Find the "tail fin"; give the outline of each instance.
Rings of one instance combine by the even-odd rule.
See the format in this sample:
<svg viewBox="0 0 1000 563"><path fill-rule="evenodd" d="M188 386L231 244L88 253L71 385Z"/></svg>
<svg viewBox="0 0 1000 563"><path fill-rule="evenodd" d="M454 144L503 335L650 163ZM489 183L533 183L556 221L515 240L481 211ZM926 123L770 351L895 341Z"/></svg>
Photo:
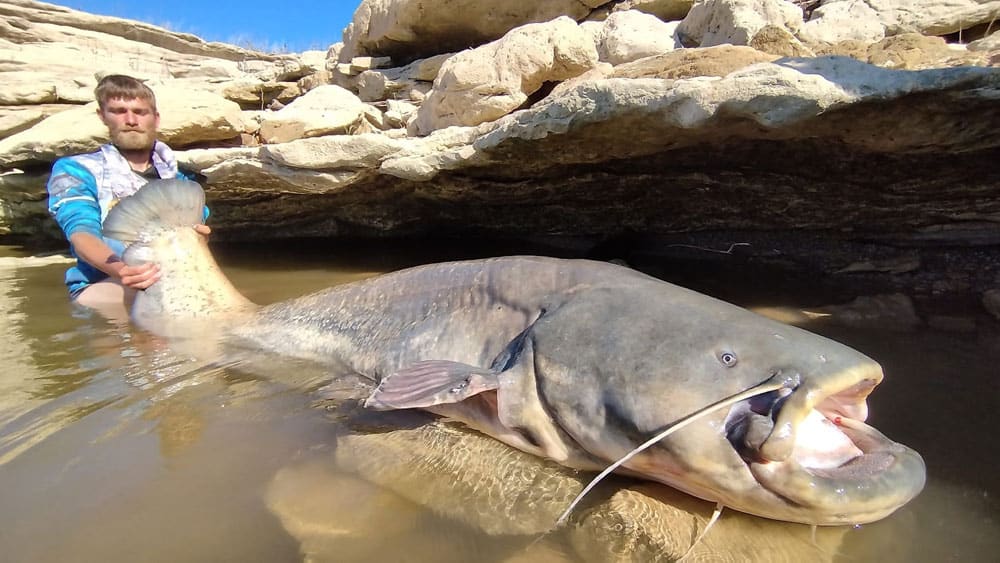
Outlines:
<svg viewBox="0 0 1000 563"><path fill-rule="evenodd" d="M181 226L192 226L203 222L204 216L205 194L200 185L191 181L178 179L152 180L133 195L123 199L112 208L103 226L104 234L128 244L164 229L171 229Z"/></svg>

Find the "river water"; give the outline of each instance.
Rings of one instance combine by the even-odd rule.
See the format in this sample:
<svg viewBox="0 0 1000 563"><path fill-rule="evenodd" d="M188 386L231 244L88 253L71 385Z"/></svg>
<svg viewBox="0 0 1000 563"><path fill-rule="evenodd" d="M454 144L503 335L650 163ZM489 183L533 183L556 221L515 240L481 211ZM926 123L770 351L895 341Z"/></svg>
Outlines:
<svg viewBox="0 0 1000 563"><path fill-rule="evenodd" d="M0 250L0 562L346 561L644 561L656 554L630 545L609 546L561 530L542 536L548 520L565 506L588 476L560 470L419 414L360 414L352 401L320 400L316 390L330 378L320 367L265 356L210 363L198 360L127 324L73 308L60 281L67 262L60 257L37 258L11 247ZM858 528L820 529L811 555L789 557L794 561L996 561L1000 552L1000 450L994 440L1000 404L1000 335L990 319L978 318L979 330L875 330L815 324L806 327L844 342L879 360L888 375L869 400L872 425L923 454L930 474L927 487L917 499L886 520ZM506 249L480 248L470 252L443 243L385 244L331 249L288 244L263 250L221 249L219 262L238 288L253 301L263 304L421 262L499 253ZM765 271L749 276L652 262L649 271L748 307L793 308L818 303L812 280ZM784 535L809 538L810 528L723 512L717 537L712 530L694 560L779 560ZM768 549L752 547L759 538L728 546L724 527L742 521L768 535ZM364 393L364 383L346 380L325 393L354 398ZM533 471L559 473L553 478L514 482ZM712 506L682 497L677 500L710 515ZM635 487L636 483L617 478L607 487ZM461 463L459 451L473 453Z"/></svg>

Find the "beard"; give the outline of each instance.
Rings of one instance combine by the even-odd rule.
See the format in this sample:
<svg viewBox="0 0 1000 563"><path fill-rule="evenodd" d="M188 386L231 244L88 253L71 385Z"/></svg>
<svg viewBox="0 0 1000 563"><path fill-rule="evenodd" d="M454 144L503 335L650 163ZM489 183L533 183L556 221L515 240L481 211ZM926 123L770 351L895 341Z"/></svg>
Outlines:
<svg viewBox="0 0 1000 563"><path fill-rule="evenodd" d="M121 150L130 151L141 151L152 150L156 139L155 131L146 131L128 130L126 131L117 131L111 134L112 143Z"/></svg>

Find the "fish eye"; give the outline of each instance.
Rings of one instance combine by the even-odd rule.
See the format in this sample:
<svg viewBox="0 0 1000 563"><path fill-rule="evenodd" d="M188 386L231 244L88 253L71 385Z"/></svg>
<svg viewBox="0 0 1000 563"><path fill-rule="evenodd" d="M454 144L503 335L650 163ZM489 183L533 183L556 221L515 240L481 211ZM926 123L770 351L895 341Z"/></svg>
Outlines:
<svg viewBox="0 0 1000 563"><path fill-rule="evenodd" d="M718 357L719 361L726 367L732 367L736 365L738 360L735 354L728 352L721 352Z"/></svg>

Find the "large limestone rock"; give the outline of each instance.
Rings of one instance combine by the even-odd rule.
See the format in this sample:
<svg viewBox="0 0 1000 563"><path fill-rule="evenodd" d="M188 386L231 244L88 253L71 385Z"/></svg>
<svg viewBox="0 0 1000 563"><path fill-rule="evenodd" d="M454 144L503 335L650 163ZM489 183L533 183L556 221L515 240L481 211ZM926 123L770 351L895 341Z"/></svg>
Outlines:
<svg viewBox="0 0 1000 563"><path fill-rule="evenodd" d="M264 117L261 123L260 136L265 143L280 143L307 137L312 137L334 133L344 133L359 125L366 108L365 104L354 94L336 85L323 85L312 90L283 108Z"/></svg>
<svg viewBox="0 0 1000 563"><path fill-rule="evenodd" d="M93 100L93 84L85 80L75 80L71 77L47 71L12 71L3 73L3 82L0 86L0 106L32 105L62 103L86 103Z"/></svg>
<svg viewBox="0 0 1000 563"><path fill-rule="evenodd" d="M870 46L867 50L868 62L880 66L890 68L916 70L940 66L944 63L955 66L965 63L967 59L976 58L975 54L949 45L940 37L930 37L914 33L904 33L897 35L891 36Z"/></svg>
<svg viewBox="0 0 1000 563"><path fill-rule="evenodd" d="M684 45L706 47L728 43L735 45L747 45L760 30L769 25L787 29L792 35L796 34L802 25L802 10L797 6L784 0L697 0L677 30L678 37Z"/></svg>
<svg viewBox="0 0 1000 563"><path fill-rule="evenodd" d="M261 154L285 166L302 169L372 168L377 166L386 156L399 152L405 145L405 141L388 138L380 134L364 134L362 135L346 135L328 136L297 140L287 143L265 146Z"/></svg>
<svg viewBox="0 0 1000 563"><path fill-rule="evenodd" d="M680 49L662 55L647 57L630 63L617 66L610 76L620 78L652 78L677 79L699 77L722 77L756 63L773 61L777 56L768 54L749 47L725 45L701 49Z"/></svg>
<svg viewBox="0 0 1000 563"><path fill-rule="evenodd" d="M364 101L408 99L418 101L423 100L445 61L450 57L453 53L444 53L425 59L420 59L402 67L366 70L360 73L357 78L358 97Z"/></svg>
<svg viewBox="0 0 1000 563"><path fill-rule="evenodd" d="M262 110L272 105L275 100L283 104L291 102L304 93L296 83L244 79L234 81L226 85L222 91L224 97L237 103L242 107Z"/></svg>
<svg viewBox="0 0 1000 563"><path fill-rule="evenodd" d="M51 4L26 0L8 0L0 4L0 14L4 22L0 27L0 39L5 39L14 43L23 44L36 41L57 42L64 41L69 35L126 37L137 43L152 46L176 53L236 61L251 59L275 60L277 57L218 42L207 42L193 35L173 32L160 27L141 22L90 14ZM92 45L97 46L101 41L91 41Z"/></svg>
<svg viewBox="0 0 1000 563"><path fill-rule="evenodd" d="M344 46L339 55L340 62L347 62L359 55L388 55L404 62L437 54L457 51L489 42L524 24L550 21L562 15L579 21L593 8L605 3L605 0L550 0L543 2L532 0L441 0L433 2L418 0L363 0L343 34Z"/></svg>
<svg viewBox="0 0 1000 563"><path fill-rule="evenodd" d="M154 85L169 83L187 89L223 94L231 82L268 83L294 81L313 72L325 63L314 54L273 56L219 43L207 43L192 35L174 32L139 22L93 15L39 2L20 0L0 4L0 14L6 18L0 28L0 104L87 103L93 100L93 90L99 77L113 73L129 74Z"/></svg>
<svg viewBox="0 0 1000 563"><path fill-rule="evenodd" d="M802 26L800 36L809 41L816 42L836 43L849 40L856 40L870 43L879 41L885 37L885 28L876 11L864 0L849 0L837 2L829 2L825 3L812 12L811 19Z"/></svg>
<svg viewBox="0 0 1000 563"><path fill-rule="evenodd" d="M33 104L21 106L0 106L0 139L28 129L46 118L59 112L79 107L75 104Z"/></svg>
<svg viewBox="0 0 1000 563"><path fill-rule="evenodd" d="M445 62L431 92L419 111L413 130L416 134L423 135L437 129L454 125L473 125L497 119L518 108L546 82L564 80L579 75L595 66L599 59L593 43L574 21L564 16L544 24L529 24L516 29L495 42L454 55Z"/></svg>
<svg viewBox="0 0 1000 563"><path fill-rule="evenodd" d="M57 113L29 129L0 141L0 167L14 167L51 162L64 155L93 151L108 139L107 129L96 115L97 103L93 102L78 108ZM161 114L160 137L166 142L177 147L207 140L223 140L239 135L243 128L239 105L207 92L157 88L158 108Z"/></svg>
<svg viewBox="0 0 1000 563"><path fill-rule="evenodd" d="M616 65L636 60L644 57L662 54L681 47L674 34L679 23L666 23L652 15L635 10L614 12L604 22L599 36L598 51L601 60Z"/></svg>
<svg viewBox="0 0 1000 563"><path fill-rule="evenodd" d="M907 32L915 32L927 35L944 35L992 22L1000 18L1000 1L994 0L867 0L868 5L877 13L880 20L885 27L888 36Z"/></svg>
<svg viewBox="0 0 1000 563"><path fill-rule="evenodd" d="M969 43L967 48L971 51L997 52L1000 51L1000 34L995 31L987 36Z"/></svg>
<svg viewBox="0 0 1000 563"><path fill-rule="evenodd" d="M54 115L28 130L0 141L0 167L19 167L27 164L51 162L64 155L93 151L108 139L107 129L96 115L97 103L94 103Z"/></svg>
<svg viewBox="0 0 1000 563"><path fill-rule="evenodd" d="M23 109L15 107L15 111L4 108L0 108L0 139L1 139L29 128L44 119L47 116L41 111L33 109Z"/></svg>
<svg viewBox="0 0 1000 563"><path fill-rule="evenodd" d="M208 92L191 91L167 86L156 88L158 106L161 114L160 129L160 137L172 146L181 147L198 143L226 140L239 135L245 128L240 105Z"/></svg>
<svg viewBox="0 0 1000 563"><path fill-rule="evenodd" d="M246 188L292 194L325 193L330 198L288 206L288 213L307 205L320 219L304 228L301 219L294 223L301 235L451 232L584 233L597 236L631 228L662 234L679 229L787 229L838 230L870 225L896 232L932 224L935 217L965 217L972 208L981 217L1000 216L1000 201L983 197L999 179L990 154L1000 143L996 97L1000 89L1000 71L980 68L939 69L916 72L883 69L840 56L760 62L749 48L719 47L756 63L735 70L718 60L685 59L700 52L685 49L659 56L679 58L656 69L668 79L612 77L577 83L523 111L472 127L451 127L396 145L330 151L330 157L308 158L308 150L325 151L318 142L295 157L282 157L280 148L265 159L257 153L225 158L205 169L220 214L239 216L240 235L268 236L268 226L293 217L276 205L229 207L227 193L245 193ZM963 189L941 198L941 178ZM784 155L780 160L760 157L772 151ZM907 201L908 213L899 213L899 200ZM711 162L712 174L702 172L706 159ZM530 206L511 206L512 200L531 202ZM366 155L350 163L350 152Z"/></svg>

